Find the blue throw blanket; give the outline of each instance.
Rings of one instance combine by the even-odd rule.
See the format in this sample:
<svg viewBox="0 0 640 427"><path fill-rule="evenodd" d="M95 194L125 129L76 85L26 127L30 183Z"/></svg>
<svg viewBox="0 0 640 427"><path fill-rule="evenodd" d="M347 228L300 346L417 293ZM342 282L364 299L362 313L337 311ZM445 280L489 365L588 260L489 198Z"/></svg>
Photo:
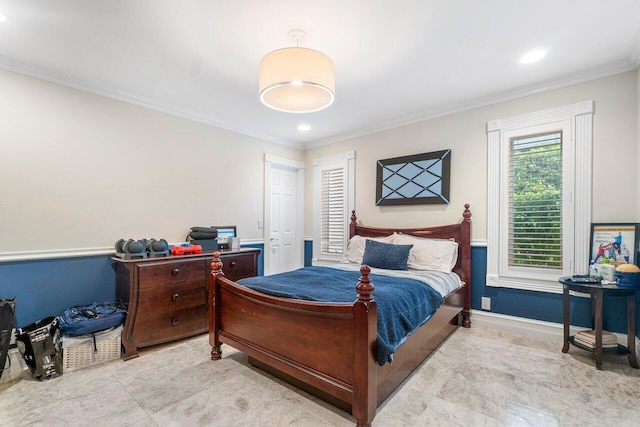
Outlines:
<svg viewBox="0 0 640 427"><path fill-rule="evenodd" d="M418 280L371 274L370 279L375 288L373 297L377 304L377 363L381 366L388 362L392 362L393 353L407 338L412 333L429 319L443 302L442 296L427 284ZM326 267L306 267L295 271L268 276L255 277L239 280L238 284L260 292L274 296L311 301L328 302L353 303L357 297L356 287L361 273L353 271L344 271Z"/></svg>

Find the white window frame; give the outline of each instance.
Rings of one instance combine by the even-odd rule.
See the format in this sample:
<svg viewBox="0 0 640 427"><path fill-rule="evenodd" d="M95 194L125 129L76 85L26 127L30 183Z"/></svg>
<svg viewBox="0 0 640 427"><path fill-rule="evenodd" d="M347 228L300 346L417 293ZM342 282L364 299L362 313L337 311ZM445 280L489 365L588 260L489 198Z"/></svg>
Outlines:
<svg viewBox="0 0 640 427"><path fill-rule="evenodd" d="M321 253L321 226L322 222L321 213L321 178L323 170L340 168L344 168L345 184L344 192L345 198L343 254L346 250L349 237L349 224L351 212L355 207L355 151L350 151L337 155L313 160L314 200L313 256L312 261L313 265L340 262L343 256L342 254L338 255L326 254Z"/></svg>
<svg viewBox="0 0 640 427"><path fill-rule="evenodd" d="M589 244L592 204L591 197L592 186L593 100L509 118L490 121L488 125L488 176L487 271L486 286L511 288L556 293L562 293L562 288L558 281L558 277L587 273L589 265ZM510 142L512 138L543 133L562 130L563 136L563 266L559 271L508 266L508 179Z"/></svg>

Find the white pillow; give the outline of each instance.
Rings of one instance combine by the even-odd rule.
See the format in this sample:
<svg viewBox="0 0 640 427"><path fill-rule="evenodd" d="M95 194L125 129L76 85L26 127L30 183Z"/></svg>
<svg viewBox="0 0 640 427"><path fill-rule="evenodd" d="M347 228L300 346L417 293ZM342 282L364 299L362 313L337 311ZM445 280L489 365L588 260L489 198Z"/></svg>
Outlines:
<svg viewBox="0 0 640 427"><path fill-rule="evenodd" d="M365 237L358 235L355 236L350 239L347 249L347 252L343 255L342 263L349 263L362 264L365 249L366 241L367 239L376 241L384 243L393 243L394 238L394 234L388 236L380 237Z"/></svg>
<svg viewBox="0 0 640 427"><path fill-rule="evenodd" d="M457 262L458 254L458 243L452 240L422 238L405 234L394 234L394 244L412 244L414 245L410 252L407 265L409 269L422 270L433 270L445 272L451 272Z"/></svg>

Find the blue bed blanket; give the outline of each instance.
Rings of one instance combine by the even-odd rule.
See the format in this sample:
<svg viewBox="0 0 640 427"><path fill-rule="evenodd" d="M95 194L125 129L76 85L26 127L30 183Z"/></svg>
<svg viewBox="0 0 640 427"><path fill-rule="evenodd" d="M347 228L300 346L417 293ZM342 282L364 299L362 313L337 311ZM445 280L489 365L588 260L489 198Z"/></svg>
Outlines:
<svg viewBox="0 0 640 427"><path fill-rule="evenodd" d="M388 362L392 362L393 354L406 339L432 316L443 301L442 296L427 284L418 280L371 274L370 279L375 288L373 297L377 304L377 363L381 366ZM239 280L237 283L248 288L273 296L311 301L326 302L353 303L357 297L356 287L361 273L354 271L344 271L326 267L307 267L293 271L269 276L260 276Z"/></svg>

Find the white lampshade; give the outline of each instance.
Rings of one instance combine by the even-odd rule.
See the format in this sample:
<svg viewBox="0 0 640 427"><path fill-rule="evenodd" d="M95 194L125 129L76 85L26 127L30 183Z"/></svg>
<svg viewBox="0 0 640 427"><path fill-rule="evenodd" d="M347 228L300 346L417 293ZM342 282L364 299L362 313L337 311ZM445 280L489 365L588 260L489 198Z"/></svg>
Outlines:
<svg viewBox="0 0 640 427"><path fill-rule="evenodd" d="M331 59L319 51L297 47L278 49L264 56L260 63L259 89L261 101L269 107L283 112L304 113L322 110L333 103L335 91L335 68Z"/></svg>

